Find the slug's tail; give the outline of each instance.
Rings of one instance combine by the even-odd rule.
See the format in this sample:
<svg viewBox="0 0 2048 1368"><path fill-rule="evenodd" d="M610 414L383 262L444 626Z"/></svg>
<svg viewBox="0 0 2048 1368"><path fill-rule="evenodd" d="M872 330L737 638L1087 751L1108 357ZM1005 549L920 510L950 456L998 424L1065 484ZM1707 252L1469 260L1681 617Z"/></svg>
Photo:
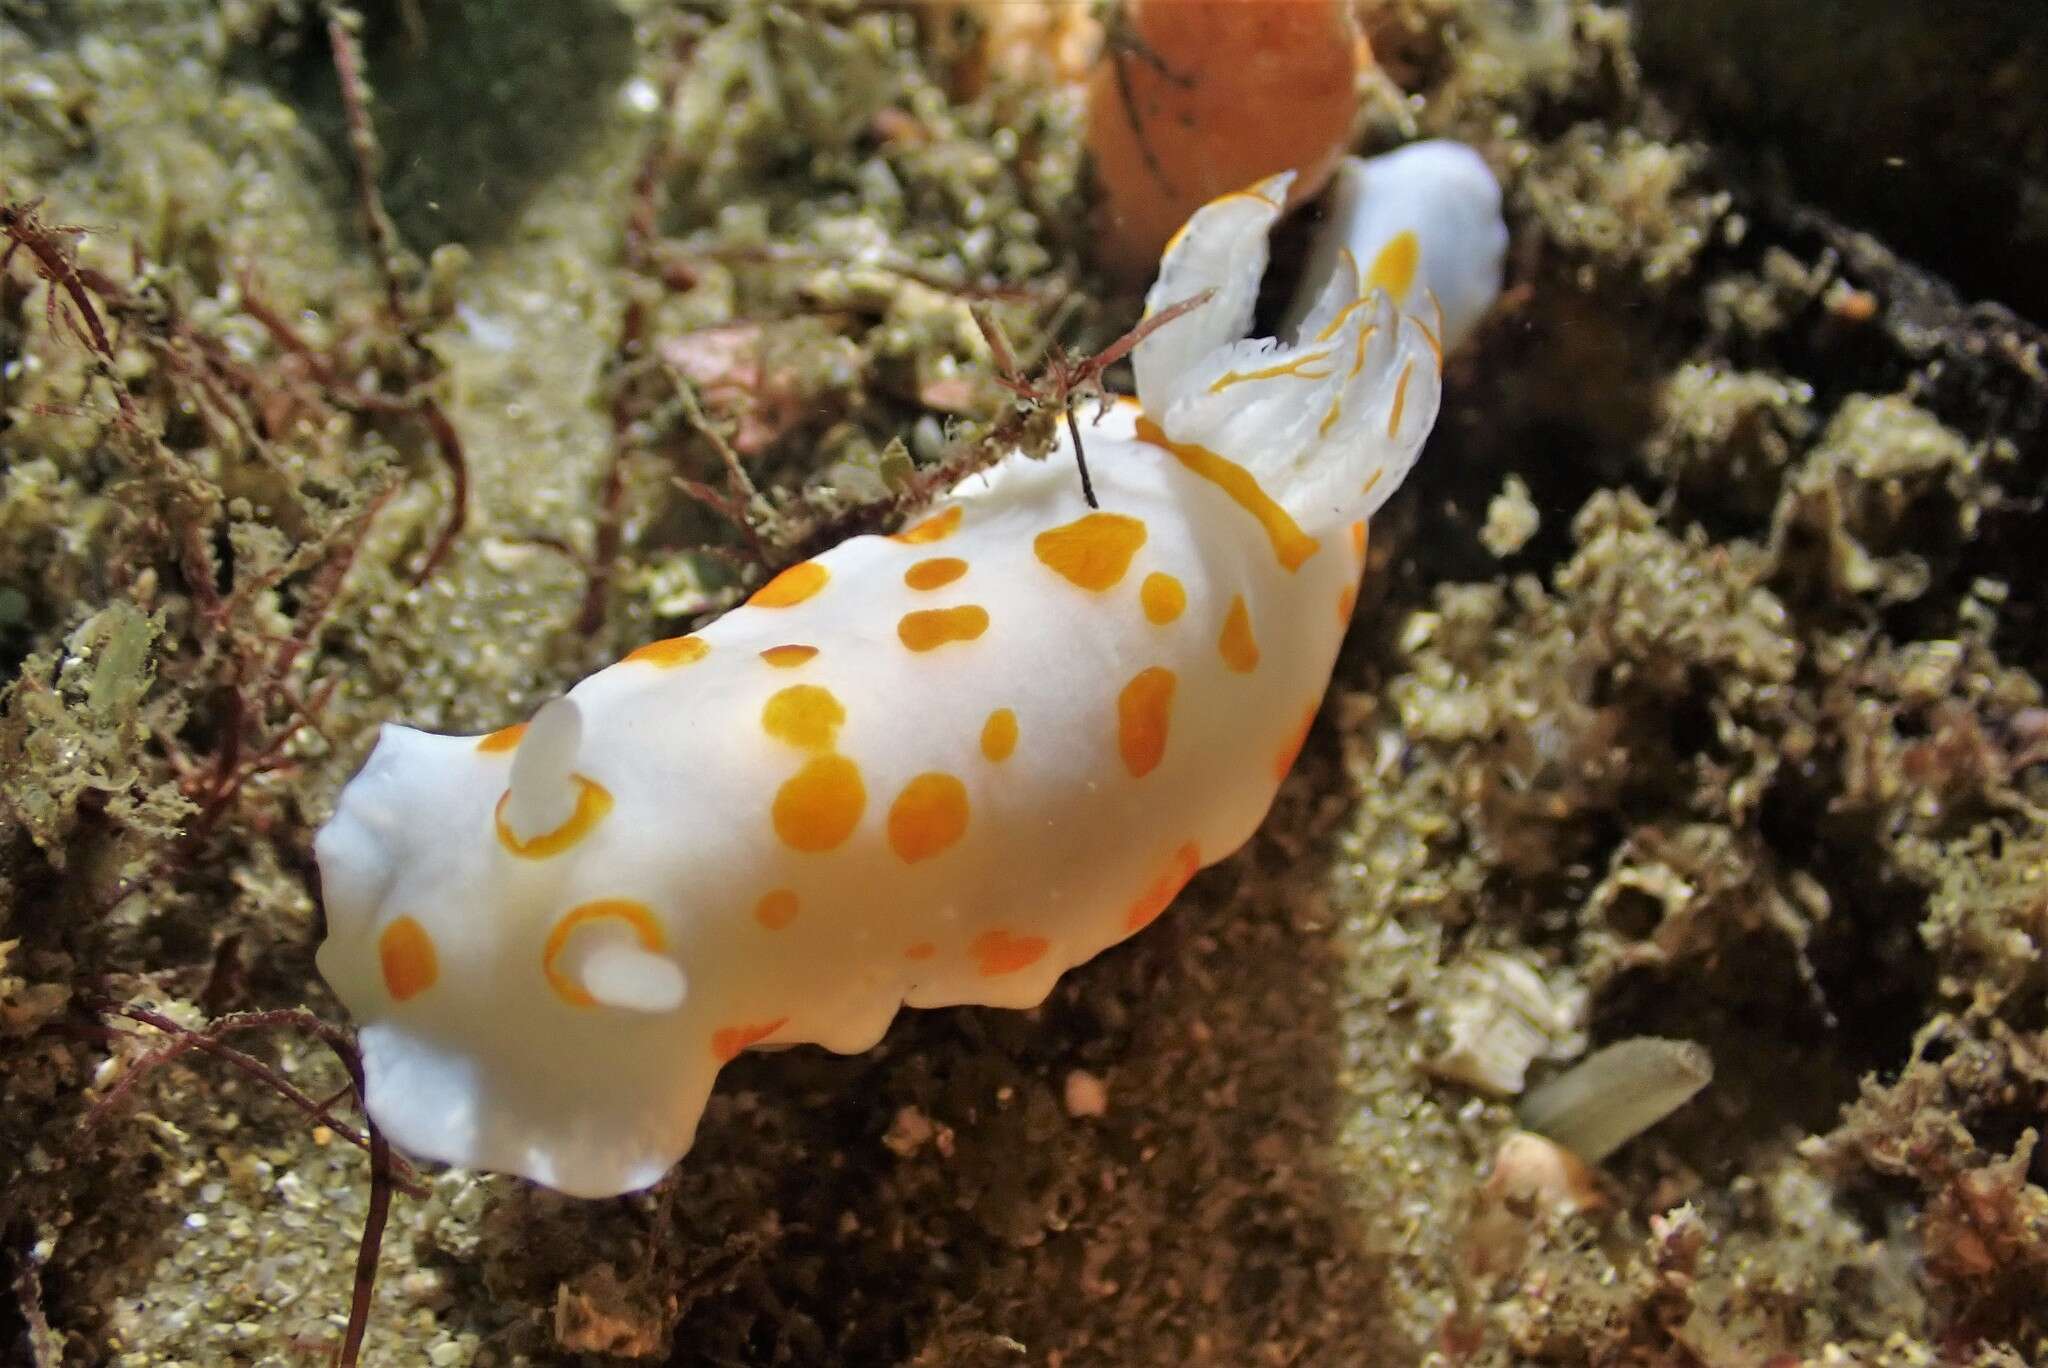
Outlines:
<svg viewBox="0 0 2048 1368"><path fill-rule="evenodd" d="M1482 157L1466 144L1428 139L1370 159L1345 158L1315 211L1320 216L1304 273L1309 281L1328 279L1346 253L1368 286L1385 288L1397 309L1427 321L1448 350L1456 350L1494 303L1500 291L1507 238L1500 185ZM1303 292L1283 326L1295 331L1313 302Z"/></svg>
<svg viewBox="0 0 2048 1368"><path fill-rule="evenodd" d="M1291 339L1246 337L1267 263L1267 235L1280 214L1289 177L1279 176L1212 202L1196 213L1169 245L1146 303L1148 313L1212 290L1210 302L1158 328L1133 354L1139 401L1158 435L1184 449L1199 449L1242 468L1303 526L1315 532L1370 516L1404 479L1438 414L1442 358L1441 319L1426 298L1415 311L1416 281L1455 275L1467 251L1459 244L1433 260L1430 241L1410 229L1394 252L1415 251L1417 267L1398 283L1379 268L1368 278L1359 267L1355 214L1333 220L1313 252ZM1395 179L1421 194L1415 206L1426 209L1437 189L1410 176Z"/></svg>

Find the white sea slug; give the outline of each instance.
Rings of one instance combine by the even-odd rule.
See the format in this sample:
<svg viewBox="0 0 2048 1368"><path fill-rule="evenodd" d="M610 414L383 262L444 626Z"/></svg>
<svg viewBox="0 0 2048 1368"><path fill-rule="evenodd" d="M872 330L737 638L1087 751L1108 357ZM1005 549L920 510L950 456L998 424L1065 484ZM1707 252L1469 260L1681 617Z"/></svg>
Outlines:
<svg viewBox="0 0 2048 1368"><path fill-rule="evenodd" d="M1347 158L1337 168L1317 210L1324 218L1315 235L1305 274L1315 280L1336 269L1338 257L1347 252L1367 266L1367 287L1385 287L1399 310L1437 316L1444 348L1455 349L1471 332L1499 294L1507 235L1501 216L1501 189L1480 154L1462 143L1428 139L1371 159ZM1290 325L1312 301L1299 298Z"/></svg>
<svg viewBox="0 0 2048 1368"><path fill-rule="evenodd" d="M1379 179L1383 241L1352 233L1310 289L1296 341L1246 340L1285 177L1206 205L1166 250L1148 310L1214 289L1210 302L1158 328L1134 353L1137 394L1082 422L1098 508L1086 505L1070 449L1041 462L1015 455L968 479L907 532L854 538L773 578L745 605L695 634L646 645L515 726L477 739L388 726L316 842L329 928L318 965L360 1025L369 1113L399 1147L422 1157L521 1174L574 1195L608 1195L650 1185L687 1150L719 1067L748 1046L809 1042L847 1053L874 1046L901 1005L1037 1005L1061 973L1147 925L1195 873L1250 838L1306 737L1348 621L1366 549L1366 520L1404 477L1437 412L1439 359L1422 288L1498 279L1499 238L1429 234L1475 187L1429 166Z"/></svg>

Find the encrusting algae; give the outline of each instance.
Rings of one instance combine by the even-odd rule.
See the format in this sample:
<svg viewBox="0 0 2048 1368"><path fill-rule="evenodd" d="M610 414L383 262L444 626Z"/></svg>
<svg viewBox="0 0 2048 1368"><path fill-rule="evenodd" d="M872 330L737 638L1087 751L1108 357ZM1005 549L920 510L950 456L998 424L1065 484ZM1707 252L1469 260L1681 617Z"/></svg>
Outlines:
<svg viewBox="0 0 2048 1368"><path fill-rule="evenodd" d="M1577 0L1388 0L1359 7L1372 50L1359 150L1441 135L1473 143L1505 182L1514 247L1504 311L1450 359L1435 448L1374 526L1357 625L1295 775L1249 850L1198 879L1148 932L1077 971L1033 1014L961 1009L906 1017L871 1055L744 1055L727 1069L690 1162L644 1197L576 1204L503 1177L400 1173L364 1340L364 1363L719 1362L2020 1364L2042 1358L2048 779L2040 332L1992 304L1969 306L1870 239L1740 177L1638 70L1628 14ZM892 530L933 471L975 461L984 432L1050 447L1056 412L1012 400L977 309L1033 376L1056 345L1088 356L1134 323L1138 304L1091 274L1084 96L1051 78L957 79L980 31L969 6L405 3L351 16L291 3L0 5L0 178L76 266L108 345L19 248L0 289L0 1065L9 1355L33 1363L302 1362L342 1339L371 1188L351 1106L319 1117L202 1050L136 1077L153 1046L226 1013L307 1008L340 1022L314 971L308 838L388 717L457 732L499 726L644 641L677 636L847 530ZM1558 1009L1523 1079L1535 1091L1597 1049L1648 1036L1704 1047L1715 1077L1695 1099L1581 1176L1514 1106L1430 1071L1466 990L1508 956ZM563 111L543 148L411 137L399 110L445 106L483 71L510 105ZM353 34L382 161L393 234L368 236L337 52ZM293 1022L229 1037L319 1105L347 1077ZM459 468L468 521L424 576L451 518Z"/></svg>

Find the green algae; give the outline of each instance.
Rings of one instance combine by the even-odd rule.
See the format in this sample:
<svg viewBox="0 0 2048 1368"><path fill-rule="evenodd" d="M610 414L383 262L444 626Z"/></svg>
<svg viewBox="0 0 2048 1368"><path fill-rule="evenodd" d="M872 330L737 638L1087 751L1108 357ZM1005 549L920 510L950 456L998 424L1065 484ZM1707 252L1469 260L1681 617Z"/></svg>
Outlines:
<svg viewBox="0 0 2048 1368"><path fill-rule="evenodd" d="M1927 1362L1960 1337L1986 1366L2038 1357L2047 1263L2031 1120L2042 1112L2044 785L2039 664L2026 623L2043 593L2010 511L2040 479L1996 415L1947 402L1930 367L1820 303L1852 267L1749 203L1636 73L1626 17L1590 4L1419 0L1380 7L1373 37L1413 98L1383 105L1367 132L1468 136L1505 172L1518 254L1504 315L1457 359L1435 451L1375 534L1375 576L1322 724L1262 835L1145 935L1072 975L1038 1011L912 1013L868 1056L749 1056L727 1071L691 1158L649 1195L581 1204L502 1178L447 1173L395 1209L367 1363L674 1362ZM1114 336L1136 303L1086 287L1077 109L1054 91L953 92L933 28L972 21L856 6L573 6L542 22L500 3L373 10L365 37L390 203L412 249L410 325L394 329L353 211L349 155L310 6L0 6L0 179L82 224L81 259L129 285L117 369L154 439L124 430L87 351L43 322L41 292L0 291L0 645L13 672L0 713L0 1033L11 1104L0 1126L9 1252L39 1270L47 1361L294 1363L339 1336L368 1189L361 1155L212 1060L157 1073L122 1112L79 1130L82 1113L149 1044L64 1032L71 1000L97 982L195 1023L206 1009L331 1003L314 974L308 837L384 719L475 731L509 722L633 644L717 610L755 573L746 533L676 485L725 478L686 392L744 461L769 555L867 509L1005 412L969 301L989 302L1027 359ZM1428 1070L1493 956L1534 972L1558 1012L1556 1054L1647 1033L1706 1044L1718 1071L1703 1097L1608 1163L1605 1213L1531 1214L1519 1263L1478 1277L1465 1232L1512 1107ZM268 298L349 372L434 394L464 438L471 521L443 566L415 585L452 488L418 429L342 405L249 310ZM267 378L245 410L213 400L151 329L176 317ZM281 683L302 700L331 687L314 731L282 697L241 716L229 691L305 626ZM547 137L469 122L450 96L483 71L489 107L523 113L568 86ZM616 461L619 556L594 631L577 630ZM651 199L660 250L622 265L641 159L666 143ZM326 1055L287 1034L260 1048L315 1096L342 1085ZM207 780L230 731L283 760L222 796ZM340 547L352 548L339 599L306 621ZM1100 1108L1071 1105L1076 1070L1101 1084Z"/></svg>

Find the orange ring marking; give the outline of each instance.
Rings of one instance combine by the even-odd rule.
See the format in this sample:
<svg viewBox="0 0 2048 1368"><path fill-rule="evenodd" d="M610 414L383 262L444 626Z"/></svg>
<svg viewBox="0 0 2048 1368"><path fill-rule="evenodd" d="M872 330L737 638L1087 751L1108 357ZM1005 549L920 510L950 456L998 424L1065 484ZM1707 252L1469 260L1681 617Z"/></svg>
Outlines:
<svg viewBox="0 0 2048 1368"><path fill-rule="evenodd" d="M666 950L666 937L650 908L644 903L627 899L601 899L579 905L562 916L552 928L543 948L542 963L543 973L554 992L568 1004L579 1007L594 1007L598 1003L581 985L557 970L555 962L576 929L591 922L606 919L619 919L632 928L642 947L651 953L660 954Z"/></svg>
<svg viewBox="0 0 2048 1368"><path fill-rule="evenodd" d="M583 839L612 808L614 799L604 787L580 774L571 774L571 779L578 787L576 803L571 815L557 828L522 841L504 820L503 809L510 796L509 788L501 796L494 810L494 826L500 843L513 854L528 859L543 859L562 853Z"/></svg>

